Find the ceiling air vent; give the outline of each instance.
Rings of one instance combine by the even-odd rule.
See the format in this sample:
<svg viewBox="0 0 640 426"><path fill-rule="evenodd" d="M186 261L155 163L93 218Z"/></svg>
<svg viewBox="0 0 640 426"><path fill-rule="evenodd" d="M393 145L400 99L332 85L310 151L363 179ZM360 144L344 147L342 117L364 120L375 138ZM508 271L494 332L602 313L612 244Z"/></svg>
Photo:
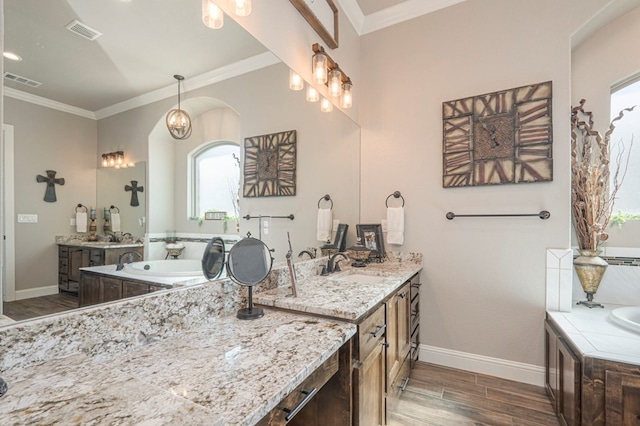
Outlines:
<svg viewBox="0 0 640 426"><path fill-rule="evenodd" d="M72 32L89 40L93 41L102 35L102 33L84 24L77 20L74 20L65 27Z"/></svg>
<svg viewBox="0 0 640 426"><path fill-rule="evenodd" d="M4 74L4 78L10 81L11 81L22 84L32 87L39 87L42 83L37 81L26 78L9 72L5 72Z"/></svg>

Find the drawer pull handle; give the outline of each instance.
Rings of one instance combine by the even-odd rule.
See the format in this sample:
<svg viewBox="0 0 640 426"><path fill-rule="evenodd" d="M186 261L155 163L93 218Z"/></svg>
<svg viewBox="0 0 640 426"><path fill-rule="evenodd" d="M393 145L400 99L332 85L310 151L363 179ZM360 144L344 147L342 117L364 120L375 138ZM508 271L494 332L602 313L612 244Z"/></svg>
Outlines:
<svg viewBox="0 0 640 426"><path fill-rule="evenodd" d="M386 348L387 348L391 345L389 343L385 341L386 342L382 342L382 345Z"/></svg>
<svg viewBox="0 0 640 426"><path fill-rule="evenodd" d="M410 285L412 286L410 287L416 288L420 288L422 284L420 283L414 283Z"/></svg>
<svg viewBox="0 0 640 426"><path fill-rule="evenodd" d="M399 297L403 299L406 297L406 291L403 292L397 295Z"/></svg>
<svg viewBox="0 0 640 426"><path fill-rule="evenodd" d="M386 329L386 324L382 324L384 325L377 326L377 330L374 332L370 332L371 335L375 338L379 337Z"/></svg>
<svg viewBox="0 0 640 426"><path fill-rule="evenodd" d="M284 420L288 421L294 417L308 402L318 391L318 389L314 387L311 391L300 390L302 394L306 395L302 401L295 406L292 410L287 408L283 408L283 411L288 413Z"/></svg>
<svg viewBox="0 0 640 426"><path fill-rule="evenodd" d="M409 377L406 377L403 381L402 385L400 387L400 391L403 392L405 391L409 381Z"/></svg>

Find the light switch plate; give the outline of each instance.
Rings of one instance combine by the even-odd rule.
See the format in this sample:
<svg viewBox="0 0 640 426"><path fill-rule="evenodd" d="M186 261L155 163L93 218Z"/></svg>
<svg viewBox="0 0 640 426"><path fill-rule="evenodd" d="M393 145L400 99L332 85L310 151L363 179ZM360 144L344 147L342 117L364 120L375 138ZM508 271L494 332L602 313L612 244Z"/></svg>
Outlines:
<svg viewBox="0 0 640 426"><path fill-rule="evenodd" d="M387 219L381 219L381 226L382 232L387 232Z"/></svg>
<svg viewBox="0 0 640 426"><path fill-rule="evenodd" d="M74 218L70 218L70 226L76 226L76 219Z"/></svg>
<svg viewBox="0 0 640 426"><path fill-rule="evenodd" d="M18 223L37 223L38 221L38 215L36 214L18 214L17 219Z"/></svg>

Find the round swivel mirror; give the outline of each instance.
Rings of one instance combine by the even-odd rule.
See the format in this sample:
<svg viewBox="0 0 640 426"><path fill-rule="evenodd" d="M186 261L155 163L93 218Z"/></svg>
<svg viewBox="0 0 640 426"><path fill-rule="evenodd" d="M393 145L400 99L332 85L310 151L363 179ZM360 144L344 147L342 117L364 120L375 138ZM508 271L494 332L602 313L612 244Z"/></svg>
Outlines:
<svg viewBox="0 0 640 426"><path fill-rule="evenodd" d="M205 277L209 280L218 279L222 273L225 263L225 244L221 237L214 237L207 245L202 257L202 271Z"/></svg>
<svg viewBox="0 0 640 426"><path fill-rule="evenodd" d="M232 280L240 284L248 286L248 307L238 311L237 316L240 319L255 319L264 316L264 311L260 308L253 307L252 292L252 287L263 281L268 275L271 270L273 261L270 250L263 241L248 236L234 244L229 253L227 264L227 273Z"/></svg>

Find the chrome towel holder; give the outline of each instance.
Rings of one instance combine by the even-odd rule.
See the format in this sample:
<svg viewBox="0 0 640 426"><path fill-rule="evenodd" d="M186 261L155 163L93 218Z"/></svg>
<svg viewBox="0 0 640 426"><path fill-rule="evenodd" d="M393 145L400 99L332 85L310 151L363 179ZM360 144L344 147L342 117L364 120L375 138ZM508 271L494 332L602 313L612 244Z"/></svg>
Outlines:
<svg viewBox="0 0 640 426"><path fill-rule="evenodd" d="M329 201L331 204L330 209L334 208L333 207L333 202L329 194L327 194L325 195L319 199L318 204L318 208L320 208L320 203L323 201L321 200Z"/></svg>
<svg viewBox="0 0 640 426"><path fill-rule="evenodd" d="M543 210L538 213L528 214L465 214L462 215L451 212L446 213L446 217L448 220L452 220L457 217L538 217L543 220L549 219L550 215L550 211Z"/></svg>
<svg viewBox="0 0 640 426"><path fill-rule="evenodd" d="M404 207L405 203L405 200L400 191L395 191L387 197L385 201L385 204L388 209L389 207L388 202L389 200L392 196L397 199L397 198L401 198L402 200L402 206L400 207Z"/></svg>

